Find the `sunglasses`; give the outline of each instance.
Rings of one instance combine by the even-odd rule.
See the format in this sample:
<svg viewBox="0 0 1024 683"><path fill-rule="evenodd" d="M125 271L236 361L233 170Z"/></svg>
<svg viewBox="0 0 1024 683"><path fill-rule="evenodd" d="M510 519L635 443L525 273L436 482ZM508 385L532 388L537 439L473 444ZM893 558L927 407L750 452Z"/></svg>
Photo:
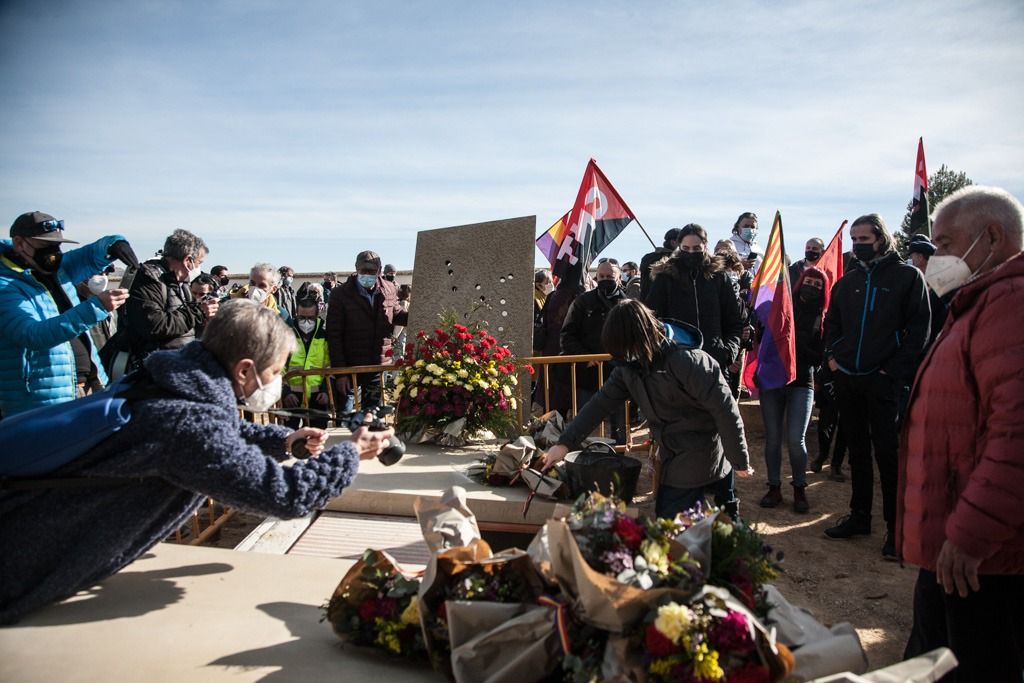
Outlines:
<svg viewBox="0 0 1024 683"><path fill-rule="evenodd" d="M36 224L37 226L42 228L44 232L64 231L64 220L52 219L51 220L43 221Z"/></svg>

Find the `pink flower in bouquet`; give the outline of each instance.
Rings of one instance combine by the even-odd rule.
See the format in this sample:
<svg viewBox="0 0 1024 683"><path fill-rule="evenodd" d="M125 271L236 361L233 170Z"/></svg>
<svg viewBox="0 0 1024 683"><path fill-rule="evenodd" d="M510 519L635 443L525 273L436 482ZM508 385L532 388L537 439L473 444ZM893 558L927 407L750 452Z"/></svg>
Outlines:
<svg viewBox="0 0 1024 683"><path fill-rule="evenodd" d="M635 552L639 550L640 546L646 535L644 528L634 519L626 515L618 515L614 523L613 531L629 549Z"/></svg>
<svg viewBox="0 0 1024 683"><path fill-rule="evenodd" d="M736 611L729 611L728 615L716 623L709 635L709 641L716 650L744 654L750 652L754 649L754 643L751 638L746 616Z"/></svg>
<svg viewBox="0 0 1024 683"><path fill-rule="evenodd" d="M658 630L653 624L648 624L645 630L645 645L646 649L651 656L657 658L669 656L677 652L677 647L672 641Z"/></svg>

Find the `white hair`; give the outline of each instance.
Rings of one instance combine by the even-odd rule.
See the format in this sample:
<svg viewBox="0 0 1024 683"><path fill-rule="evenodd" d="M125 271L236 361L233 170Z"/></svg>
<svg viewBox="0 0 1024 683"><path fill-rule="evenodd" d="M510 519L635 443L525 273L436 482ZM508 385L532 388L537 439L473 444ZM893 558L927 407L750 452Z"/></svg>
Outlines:
<svg viewBox="0 0 1024 683"><path fill-rule="evenodd" d="M271 263L258 263L250 269L250 280L255 281L258 274L263 273L267 273L270 277L271 282L275 285L280 284L280 274Z"/></svg>
<svg viewBox="0 0 1024 683"><path fill-rule="evenodd" d="M1002 188L972 185L960 189L946 197L936 208L933 214L933 220L937 220L942 215L948 213L954 216L964 215L969 218L969 229L977 230L993 223L1001 225L1010 239L1019 247L1024 239L1024 207L1019 200Z"/></svg>
<svg viewBox="0 0 1024 683"><path fill-rule="evenodd" d="M249 299L234 299L223 303L204 329L202 344L221 364L226 370L242 359L248 358L253 360L259 372L271 366L284 354L293 351L296 337L280 316L269 308Z"/></svg>

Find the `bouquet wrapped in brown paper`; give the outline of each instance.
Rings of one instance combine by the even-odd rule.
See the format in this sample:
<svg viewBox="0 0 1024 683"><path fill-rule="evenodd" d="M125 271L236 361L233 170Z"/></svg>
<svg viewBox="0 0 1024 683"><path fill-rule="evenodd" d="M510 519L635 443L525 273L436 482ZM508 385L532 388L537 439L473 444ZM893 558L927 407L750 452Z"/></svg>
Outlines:
<svg viewBox="0 0 1024 683"><path fill-rule="evenodd" d="M548 578L553 579L572 602L574 614L584 622L613 633L625 633L636 625L651 606L666 597L684 599L699 589L703 582L699 566L689 558L683 546L670 539L681 530L671 521L662 519L638 521L626 514L624 505L615 499L595 493L577 503L566 520L550 520L530 545L531 555Z"/></svg>
<svg viewBox="0 0 1024 683"><path fill-rule="evenodd" d="M426 653L417 605L419 584L417 577L402 573L393 558L385 551L367 550L345 575L327 604L326 615L336 633L345 641L357 645L381 648L393 655L422 655Z"/></svg>
<svg viewBox="0 0 1024 683"><path fill-rule="evenodd" d="M493 628L494 602L514 605L533 604L543 592L544 585L528 554L521 550L508 550L494 555L486 541L476 539L466 546L447 549L436 554L428 564L419 592L419 607L425 642L433 664L437 670L452 676L450 620L447 611L452 601L463 603L479 603L479 607L472 605L458 605L458 633L474 632L483 633L489 627ZM469 658L464 650L463 659Z"/></svg>

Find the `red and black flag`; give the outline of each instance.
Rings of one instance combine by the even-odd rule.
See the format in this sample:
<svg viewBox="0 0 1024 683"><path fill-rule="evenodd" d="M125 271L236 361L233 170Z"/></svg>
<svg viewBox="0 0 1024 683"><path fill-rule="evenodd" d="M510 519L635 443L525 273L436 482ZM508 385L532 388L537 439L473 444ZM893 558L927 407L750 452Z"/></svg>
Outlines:
<svg viewBox="0 0 1024 683"><path fill-rule="evenodd" d="M554 277L582 282L583 276L594 260L635 217L632 212L592 158L588 164L575 202L571 211L537 240L538 246L550 259Z"/></svg>
<svg viewBox="0 0 1024 683"><path fill-rule="evenodd" d="M930 237L931 228L930 219L930 211L928 199L928 182L923 145L923 138L919 138L919 144L916 162L914 186L914 193L912 203L910 221L910 233L915 234L923 234Z"/></svg>

